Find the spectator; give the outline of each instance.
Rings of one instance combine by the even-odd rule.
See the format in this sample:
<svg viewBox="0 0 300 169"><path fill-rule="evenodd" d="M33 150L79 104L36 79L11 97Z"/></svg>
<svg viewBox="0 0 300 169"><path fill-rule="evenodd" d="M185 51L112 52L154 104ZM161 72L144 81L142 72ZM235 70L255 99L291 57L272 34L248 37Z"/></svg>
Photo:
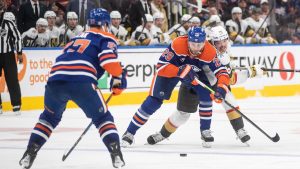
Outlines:
<svg viewBox="0 0 300 169"><path fill-rule="evenodd" d="M85 27L86 23L87 17L91 9L95 8L95 7L100 5L100 4L96 4L97 1L99 3L99 0L94 0L96 1L90 0L70 0L67 7L67 11L74 11L79 17L79 23L80 25Z"/></svg>
<svg viewBox="0 0 300 169"><path fill-rule="evenodd" d="M246 0L239 0L238 3L238 8L239 6L242 10L242 18L244 19L250 16L249 12L247 11L249 11L247 7L248 5Z"/></svg>
<svg viewBox="0 0 300 169"><path fill-rule="evenodd" d="M119 11L120 7L120 3L119 0L100 0L101 4L101 7L107 10L109 13L113 11Z"/></svg>
<svg viewBox="0 0 300 169"><path fill-rule="evenodd" d="M158 12L162 13L164 18L167 18L167 13L164 6L163 1L164 0L153 0L151 3L151 7L153 11L153 15L154 14ZM162 31L165 32L168 30L168 19L164 19L163 24L163 26L161 28Z"/></svg>
<svg viewBox="0 0 300 169"><path fill-rule="evenodd" d="M291 42L292 40L292 44L300 44L300 33L298 32L294 34L293 34L292 38Z"/></svg>
<svg viewBox="0 0 300 169"><path fill-rule="evenodd" d="M170 37L168 33L163 33L163 32L161 28L162 28L164 19L165 19L163 14L160 12L156 12L153 16L154 23L151 29L152 34L153 32L153 37L158 39L161 44L167 44L171 43L171 41Z"/></svg>
<svg viewBox="0 0 300 169"><path fill-rule="evenodd" d="M45 6L38 1L40 0L30 0L30 1L26 3L21 5L19 9L17 20L18 26L18 28L20 31L22 33L33 27L35 27L36 23L36 22L39 18L43 18L46 11L46 6Z"/></svg>
<svg viewBox="0 0 300 169"><path fill-rule="evenodd" d="M129 18L131 25L131 30L135 30L137 27L138 26L142 24L142 17L144 20L146 19L145 14L149 14L152 15L152 9L150 4L148 0L138 0L134 2L133 2L128 11Z"/></svg>
<svg viewBox="0 0 300 169"><path fill-rule="evenodd" d="M3 68L4 72L5 78L9 93L10 94L11 104L16 115L20 115L21 103L21 95L20 86L18 80L18 74L17 65L15 57L14 50L16 50L18 59L21 64L22 60L22 48L21 37L16 25L10 18L9 14L5 16L6 5L4 0L0 0L0 24L1 22L0 28L1 32L0 37L0 47L1 45L0 52L0 76ZM0 96L0 113L2 113L2 102Z"/></svg>
<svg viewBox="0 0 300 169"><path fill-rule="evenodd" d="M59 40L60 34L60 30L55 26L56 16L55 12L51 11L46 11L45 15L44 16L45 20L46 19L48 23L47 31L49 36L49 46L52 47L58 47L60 44L60 38Z"/></svg>
<svg viewBox="0 0 300 169"><path fill-rule="evenodd" d="M49 35L47 31L48 24L47 20L43 18L39 18L36 23L36 28L31 28L27 31L22 34L23 44L23 46L28 47L44 47L48 46L49 42Z"/></svg>
<svg viewBox="0 0 300 169"><path fill-rule="evenodd" d="M121 45L126 45L124 44L128 37L128 32L121 24L120 26L121 20L121 15L119 11L112 11L110 14L112 26L111 25L111 30L114 35L118 38L118 44Z"/></svg>

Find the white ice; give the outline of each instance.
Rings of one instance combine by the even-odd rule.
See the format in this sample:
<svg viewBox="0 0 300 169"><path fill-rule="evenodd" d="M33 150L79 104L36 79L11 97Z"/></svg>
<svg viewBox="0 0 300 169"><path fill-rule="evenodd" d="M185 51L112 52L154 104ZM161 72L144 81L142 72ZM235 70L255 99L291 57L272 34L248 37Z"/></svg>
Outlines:
<svg viewBox="0 0 300 169"><path fill-rule="evenodd" d="M212 128L215 141L210 149L202 148L199 131L199 120L198 113L193 114L188 123L181 127L171 136L169 140L164 141L157 145L145 145L147 137L159 130L166 119L176 108L176 104L164 104L150 119L144 127L139 130L135 137L135 145L131 148L122 149L127 169L234 169L300 169L300 96L295 97L289 97L267 98L261 97L239 100L241 111L246 115L270 135L273 137L277 131L281 138L279 142L275 143L270 140L245 120L245 127L251 136L250 147L248 147L237 140L225 113L220 105L215 105L213 117ZM90 121L87 119L82 111L78 109L68 109L64 114L62 121L52 134L50 139L39 152L31 169L108 169L113 168L110 157L103 144L95 127L91 128L64 163L61 159L63 154L71 147ZM0 169L15 169L22 168L17 164L25 150L31 131L36 122L41 111L24 111L21 116L14 116L13 113L5 113L0 116ZM120 135L122 135L139 105L126 105L124 106L111 106L110 110L114 116ZM187 157L180 157L179 153L187 153Z"/></svg>

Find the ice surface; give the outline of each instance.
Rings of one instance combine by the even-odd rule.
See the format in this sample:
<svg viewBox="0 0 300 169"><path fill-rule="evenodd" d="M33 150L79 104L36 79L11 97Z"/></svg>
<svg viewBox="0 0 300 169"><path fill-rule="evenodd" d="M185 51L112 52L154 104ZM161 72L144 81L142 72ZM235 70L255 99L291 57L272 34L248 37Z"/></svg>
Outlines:
<svg viewBox="0 0 300 169"><path fill-rule="evenodd" d="M134 147L123 149L123 153L126 164L124 168L133 169L232 169L300 169L300 96L296 97L289 97L267 98L262 97L239 100L241 111L245 114L259 126L273 137L277 131L281 138L277 144L271 141L250 124L244 120L246 129L251 136L250 147L248 147L237 140L224 111L220 105L214 105L212 128L215 141L210 149L202 148L201 143L199 129L199 118L198 113L193 114L188 122L176 131L169 139L164 141L157 145L145 145L147 137L159 130L167 118L176 108L176 104L164 104L150 119L144 127L139 130L135 137L135 142ZM71 147L90 121L85 116L83 112L79 109L68 109L64 114L62 121L52 134L49 140L38 154L32 169L106 169L113 168L110 157L103 144L95 127L91 128L65 162L61 161L62 155ZM41 111L31 111L29 112L22 112L22 116L14 116L12 112L5 113L0 116L0 169L15 169L22 168L17 164L25 150L30 133L38 118ZM110 110L114 116L120 135L122 135L139 105L127 105L125 106L111 106ZM187 153L187 157L180 157L179 153Z"/></svg>

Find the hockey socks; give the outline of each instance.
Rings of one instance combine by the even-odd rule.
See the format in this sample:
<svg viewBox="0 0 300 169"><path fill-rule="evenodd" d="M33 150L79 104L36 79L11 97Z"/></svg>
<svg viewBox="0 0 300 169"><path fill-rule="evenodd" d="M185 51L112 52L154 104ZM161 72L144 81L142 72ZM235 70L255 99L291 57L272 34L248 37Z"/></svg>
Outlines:
<svg viewBox="0 0 300 169"><path fill-rule="evenodd" d="M159 99L151 96L148 96L141 106L134 115L127 129L127 132L132 133L130 134L135 135L138 129L144 125L148 120L151 115L157 110L161 107L162 102L163 101Z"/></svg>

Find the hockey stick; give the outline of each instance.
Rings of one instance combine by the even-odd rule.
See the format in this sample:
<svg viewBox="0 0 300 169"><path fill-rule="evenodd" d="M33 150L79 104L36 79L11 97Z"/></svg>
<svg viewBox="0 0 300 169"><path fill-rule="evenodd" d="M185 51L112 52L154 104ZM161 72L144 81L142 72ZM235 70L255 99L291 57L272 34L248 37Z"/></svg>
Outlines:
<svg viewBox="0 0 300 169"><path fill-rule="evenodd" d="M264 71L279 72L292 72L299 73L300 71L300 69L280 69L266 68L260 68ZM248 69L245 67L235 67L234 69L244 70Z"/></svg>
<svg viewBox="0 0 300 169"><path fill-rule="evenodd" d="M89 129L93 124L91 121L90 123L85 129L78 139L76 141L74 144L67 153L64 154L62 158L62 161L65 161L66 159L74 149L82 138L87 132ZM108 104L108 103L111 99L113 95L113 93L111 93L105 103Z"/></svg>
<svg viewBox="0 0 300 169"><path fill-rule="evenodd" d="M264 24L269 16L270 16L271 12L273 11L274 5L272 5L272 7L267 15L260 26L256 31L252 37L255 37L260 29L261 29Z"/></svg>
<svg viewBox="0 0 300 169"><path fill-rule="evenodd" d="M183 22L176 28L167 34L169 34L170 35L175 32L184 25L184 24L189 22L194 16L193 14L189 19Z"/></svg>
<svg viewBox="0 0 300 169"><path fill-rule="evenodd" d="M274 142L278 142L280 139L279 134L278 136L278 132L274 137L272 137L269 135L257 125L245 115L238 109L231 104L227 101L224 99L223 101L230 107L238 113L250 123L261 132L267 137ZM213 93L214 95L215 91L202 82L196 78L196 80L198 84L211 92L212 95Z"/></svg>

